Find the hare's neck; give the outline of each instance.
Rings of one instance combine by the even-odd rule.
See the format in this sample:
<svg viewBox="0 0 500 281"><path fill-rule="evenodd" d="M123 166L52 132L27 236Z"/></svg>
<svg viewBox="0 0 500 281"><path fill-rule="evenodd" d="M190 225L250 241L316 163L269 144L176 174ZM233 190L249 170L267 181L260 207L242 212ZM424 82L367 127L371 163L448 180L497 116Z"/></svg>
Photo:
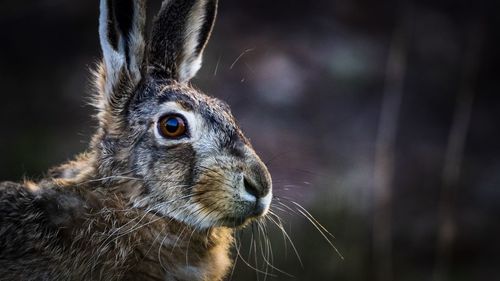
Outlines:
<svg viewBox="0 0 500 281"><path fill-rule="evenodd" d="M85 245L83 251L87 251L86 259L100 259L96 264L103 266L110 266L109 271L118 274L126 274L127 279L134 280L143 280L145 276L160 280L222 280L231 264L229 256L229 251L233 241L232 230L225 228L215 228L203 231L196 230L182 223L156 216L138 209L131 209L126 202L118 196L109 196L110 200L102 200L102 205L98 208L94 208L78 233L74 245ZM90 196L100 197L104 194L90 194Z"/></svg>

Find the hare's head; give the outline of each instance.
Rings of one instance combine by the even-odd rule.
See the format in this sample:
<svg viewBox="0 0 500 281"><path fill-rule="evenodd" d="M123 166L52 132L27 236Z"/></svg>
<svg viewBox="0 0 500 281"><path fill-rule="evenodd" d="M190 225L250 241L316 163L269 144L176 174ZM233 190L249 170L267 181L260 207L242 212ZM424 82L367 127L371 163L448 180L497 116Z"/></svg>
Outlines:
<svg viewBox="0 0 500 281"><path fill-rule="evenodd" d="M272 196L271 180L269 172L239 128L227 105L192 88L188 83L201 66L201 56L212 29L216 13L217 0L165 0L153 25L149 43L145 44L145 1L123 0L119 1L101 0L100 37L104 57L97 74L98 96L96 100L99 111L100 129L93 142L97 157L97 170L102 178L133 178L138 183L131 200L135 207L145 209L159 215L175 219L199 228L218 226L239 226L253 218L263 216L268 210Z"/></svg>

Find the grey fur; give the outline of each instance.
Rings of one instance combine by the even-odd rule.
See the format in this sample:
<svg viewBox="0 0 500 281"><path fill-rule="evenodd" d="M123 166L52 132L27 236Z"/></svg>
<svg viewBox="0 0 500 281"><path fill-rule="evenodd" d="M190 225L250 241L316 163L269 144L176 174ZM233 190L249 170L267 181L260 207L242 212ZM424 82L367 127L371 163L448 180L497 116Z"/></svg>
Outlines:
<svg viewBox="0 0 500 281"><path fill-rule="evenodd" d="M272 196L271 176L239 128L227 105L194 89L187 82L198 70L201 56L213 26L217 4L216 0L166 0L155 22L149 52L145 54L144 29L145 1L121 1L101 0L100 36L104 59L96 73L96 90L95 102L99 127L87 151L72 161L50 170L49 177L39 182L0 183L0 280L222 280L230 266L229 249L232 245L232 231L267 213ZM182 117L187 123L187 132L179 138L166 138L158 131L159 119L170 114Z"/></svg>

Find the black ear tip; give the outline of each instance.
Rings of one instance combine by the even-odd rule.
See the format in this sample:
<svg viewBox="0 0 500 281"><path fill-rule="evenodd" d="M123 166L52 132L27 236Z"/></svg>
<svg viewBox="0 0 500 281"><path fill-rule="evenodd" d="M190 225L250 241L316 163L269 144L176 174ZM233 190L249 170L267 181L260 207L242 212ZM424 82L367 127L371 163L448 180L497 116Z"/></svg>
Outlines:
<svg viewBox="0 0 500 281"><path fill-rule="evenodd" d="M200 66L201 58L202 53L210 36L214 24L217 11L218 0L164 0L159 14L154 21L149 48L149 65L154 69L156 73L162 73L161 68L163 68L163 76L168 79L173 79L183 82L190 80L197 72Z"/></svg>
<svg viewBox="0 0 500 281"><path fill-rule="evenodd" d="M127 35L131 32L134 14L134 5L133 0L121 0L119 1L113 1L113 9L115 16L118 30L123 34Z"/></svg>

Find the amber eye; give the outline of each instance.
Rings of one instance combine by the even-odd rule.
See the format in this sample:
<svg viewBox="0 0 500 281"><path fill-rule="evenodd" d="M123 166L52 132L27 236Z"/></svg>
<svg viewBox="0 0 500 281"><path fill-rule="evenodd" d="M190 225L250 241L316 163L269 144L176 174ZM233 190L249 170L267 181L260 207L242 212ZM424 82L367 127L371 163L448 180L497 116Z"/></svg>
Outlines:
<svg viewBox="0 0 500 281"><path fill-rule="evenodd" d="M186 123L183 118L177 115L167 115L163 117L159 120L158 126L159 130L163 137L168 138L179 138L185 135L186 133Z"/></svg>

